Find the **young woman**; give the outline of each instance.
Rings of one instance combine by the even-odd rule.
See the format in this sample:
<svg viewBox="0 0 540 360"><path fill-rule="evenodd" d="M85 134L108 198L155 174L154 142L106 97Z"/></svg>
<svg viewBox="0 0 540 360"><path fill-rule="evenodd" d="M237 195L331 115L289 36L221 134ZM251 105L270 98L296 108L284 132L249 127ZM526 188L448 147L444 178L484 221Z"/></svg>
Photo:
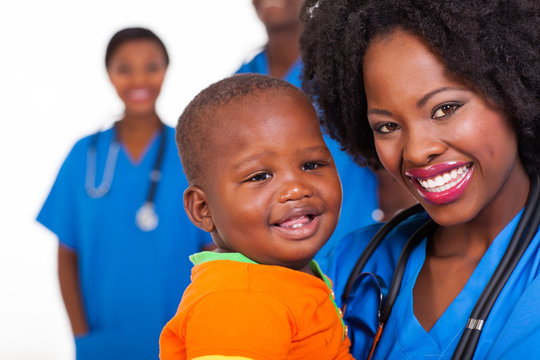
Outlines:
<svg viewBox="0 0 540 360"><path fill-rule="evenodd" d="M51 191L38 217L38 221L56 234L59 240L58 264L60 287L75 338L77 359L148 359L157 357L160 331L176 310L184 288L189 284L190 270L189 255L199 250L212 240L192 225L183 210L182 195L187 183L183 174L174 138L174 130L162 123L156 111L156 104L164 79L169 61L167 51L161 40L150 30L142 28L127 28L116 33L109 42L106 53L105 64L111 82L125 106L123 117L111 128L86 137L76 143L62 166Z"/></svg>
<svg viewBox="0 0 540 360"><path fill-rule="evenodd" d="M358 358L395 359L426 358L434 359L539 358L540 317L537 309L540 304L540 237L537 233L540 212L538 176L540 165L540 46L540 7L538 2L524 0L490 1L367 0L359 2L339 1L308 1L303 10L305 29L301 42L305 67L304 86L321 107L327 129L353 155L364 157L370 165L383 165L422 205L412 210L420 213L395 219L367 245L380 226L361 229L341 241L335 251L333 276L336 293L345 307L345 319L349 326L354 355Z"/></svg>

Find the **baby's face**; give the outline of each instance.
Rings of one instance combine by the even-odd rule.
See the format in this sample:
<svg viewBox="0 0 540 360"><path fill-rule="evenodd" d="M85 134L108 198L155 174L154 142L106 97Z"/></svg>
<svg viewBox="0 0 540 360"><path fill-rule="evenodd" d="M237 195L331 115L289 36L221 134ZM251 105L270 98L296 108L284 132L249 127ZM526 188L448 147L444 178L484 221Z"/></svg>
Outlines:
<svg viewBox="0 0 540 360"><path fill-rule="evenodd" d="M314 109L306 99L290 91L274 91L261 92L257 97L249 97L236 105L227 105L210 140L215 156L208 165L206 186L204 190L215 227L213 237L218 247L226 251L240 252L256 262L269 265L277 265L303 270L316 253L330 237L338 221L342 196L340 180L331 155L323 139Z"/></svg>

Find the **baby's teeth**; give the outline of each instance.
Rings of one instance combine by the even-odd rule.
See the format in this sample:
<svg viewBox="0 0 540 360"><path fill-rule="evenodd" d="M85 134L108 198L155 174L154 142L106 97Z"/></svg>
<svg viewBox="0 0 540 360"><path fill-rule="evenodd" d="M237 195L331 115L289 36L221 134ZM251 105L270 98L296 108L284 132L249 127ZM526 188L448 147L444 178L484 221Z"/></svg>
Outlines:
<svg viewBox="0 0 540 360"><path fill-rule="evenodd" d="M295 224L291 227L294 228L297 229L295 228L299 228L304 224L299 223Z"/></svg>

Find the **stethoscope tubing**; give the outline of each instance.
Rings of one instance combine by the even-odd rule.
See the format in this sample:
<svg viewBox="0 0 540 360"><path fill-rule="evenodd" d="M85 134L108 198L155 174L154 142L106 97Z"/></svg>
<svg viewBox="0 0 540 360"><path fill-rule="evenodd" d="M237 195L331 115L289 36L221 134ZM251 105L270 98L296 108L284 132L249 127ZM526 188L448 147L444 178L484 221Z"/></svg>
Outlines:
<svg viewBox="0 0 540 360"><path fill-rule="evenodd" d="M534 174L531 178L530 192L522 215L514 232L507 248L503 256L479 298L472 311L466 327L454 352L452 359L472 359L474 355L483 327L495 302L515 268L537 232L540 221L540 204L539 200L540 196L540 183L538 174ZM469 326L469 324L480 324L480 326Z"/></svg>
<svg viewBox="0 0 540 360"><path fill-rule="evenodd" d="M387 298L382 309L380 317L380 322L384 324L386 323L389 317L396 299L397 299L408 260L410 255L416 246L427 236L432 233L439 225L430 219L422 225L410 238L405 245L400 255L392 281L389 289Z"/></svg>
<svg viewBox="0 0 540 360"><path fill-rule="evenodd" d="M380 228L366 247L357 261L348 279L342 295L342 310L344 314L347 306L347 300L354 285L362 271L374 252L382 242L388 234L391 231L400 223L415 214L424 211L423 207L419 204L417 204L400 212Z"/></svg>
<svg viewBox="0 0 540 360"><path fill-rule="evenodd" d="M85 186L86 192L90 198L96 199L104 197L109 191L113 180L116 163L120 146L117 131L118 121L114 125L115 133L107 155L104 173L100 185L96 188L95 181L95 175L97 171L97 167L96 156L98 139L102 131L96 132L92 137L89 146L87 157L87 164ZM161 178L161 168L165 151L166 139L165 126L161 122L160 141L158 151L155 159L153 168L149 174L150 184L145 201L135 215L135 224L144 232L153 230L157 227L159 219L158 215L155 210L154 200L158 185Z"/></svg>
<svg viewBox="0 0 540 360"><path fill-rule="evenodd" d="M471 313L470 317L454 353L452 359L471 359L474 355L483 326L495 302L511 274L537 232L540 224L540 180L538 174L533 174L529 193L523 213L513 234L506 251L483 291ZM350 274L342 296L343 313L345 314L348 298L357 280L361 277L362 271L371 256L386 236L400 223L417 213L423 211L422 205L418 204L403 211L397 215L379 229L358 259ZM390 315L395 301L398 295L409 255L419 242L435 230L438 226L433 220L429 219L409 238L400 255L387 297L379 316L379 327L384 326ZM376 344L375 342L372 353Z"/></svg>
<svg viewBox="0 0 540 360"><path fill-rule="evenodd" d="M161 176L161 165L163 160L165 148L166 139L165 128L162 124L161 135L161 139L159 147L158 152L154 165L153 169L150 175L151 182L150 185L146 200L147 203L153 203L157 186L160 180Z"/></svg>

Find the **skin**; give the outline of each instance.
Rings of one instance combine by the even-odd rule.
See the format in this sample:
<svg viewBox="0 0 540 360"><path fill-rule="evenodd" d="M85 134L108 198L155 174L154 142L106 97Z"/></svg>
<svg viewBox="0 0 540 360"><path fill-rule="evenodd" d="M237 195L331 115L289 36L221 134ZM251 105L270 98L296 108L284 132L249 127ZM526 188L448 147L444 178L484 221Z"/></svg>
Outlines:
<svg viewBox="0 0 540 360"><path fill-rule="evenodd" d="M118 124L119 138L133 161L139 161L144 151L156 132L160 130L161 124L156 111L156 102L161 90L167 67L163 51L156 43L150 40L133 40L125 43L119 47L113 55L107 67L107 71L110 79L125 107L124 116ZM78 273L78 258L75 252L59 244L58 251L58 267L59 281L62 295L74 336L84 336L89 330L84 309Z"/></svg>
<svg viewBox="0 0 540 360"><path fill-rule="evenodd" d="M83 304L80 286L78 268L78 258L76 253L69 248L59 245L58 248L58 274L61 293L63 299L74 336L83 336L89 331Z"/></svg>
<svg viewBox="0 0 540 360"><path fill-rule="evenodd" d="M125 107L123 119L119 122L119 136L133 160L139 161L149 142L161 126L156 110L156 104L165 76L167 68L165 57L161 47L152 40L133 40L120 45L112 56L107 68L109 78Z"/></svg>
<svg viewBox="0 0 540 360"><path fill-rule="evenodd" d="M253 0L253 5L258 17L264 25L268 36L268 40L266 47L270 71L270 75L277 77L282 78L286 75L299 56L299 52L298 45L301 32L301 27L299 19L299 14L302 3L302 0Z"/></svg>
<svg viewBox="0 0 540 360"><path fill-rule="evenodd" d="M264 25L268 36L268 41L266 45L266 49L271 76L284 78L299 57L299 40L302 30L299 15L303 0L253 0L252 3L259 18ZM379 208L384 216L377 220L386 222L399 211L415 204L416 200L384 170L380 170L375 173L378 182L377 195Z"/></svg>
<svg viewBox="0 0 540 360"><path fill-rule="evenodd" d="M220 109L220 115L207 138L211 154L222 154L207 160L206 173L202 176L207 180L191 186L187 189L184 196L186 212L196 225L211 234L219 252L240 252L260 264L277 265L310 273L309 262L330 237L338 221L341 203L341 184L331 155L323 139L315 111L309 101L295 92L270 90L249 95L239 101ZM291 226L296 223L302 225L295 229Z"/></svg>
<svg viewBox="0 0 540 360"><path fill-rule="evenodd" d="M449 74L442 61L423 40L398 28L388 35L375 37L366 53L363 67L369 122L373 130L377 152L383 165L422 205L440 227L428 241L426 259L415 284L413 295L415 316L428 332L463 288L478 263L496 236L524 206L529 188L529 179L518 154L517 136L510 121L502 110L471 85ZM467 164L470 175L464 183L463 190L451 196L435 200L419 188L417 181L408 175L419 171L430 172L434 166L452 166L453 162Z"/></svg>

